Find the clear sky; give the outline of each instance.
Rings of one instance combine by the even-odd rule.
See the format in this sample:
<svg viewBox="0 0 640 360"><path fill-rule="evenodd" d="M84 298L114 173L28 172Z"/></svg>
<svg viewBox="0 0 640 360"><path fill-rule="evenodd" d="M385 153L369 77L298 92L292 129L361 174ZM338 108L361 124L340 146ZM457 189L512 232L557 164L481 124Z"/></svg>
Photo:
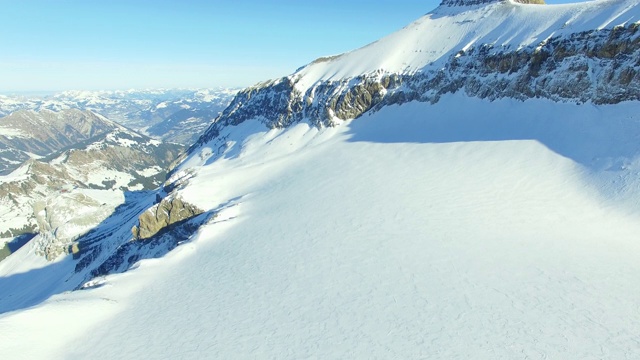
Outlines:
<svg viewBox="0 0 640 360"><path fill-rule="evenodd" d="M208 0L0 0L0 91L47 91L77 89L87 90L165 87L243 87L264 80L285 75L318 57L345 52L367 44L404 26L438 6L439 0ZM556 3L569 0L551 0Z"/></svg>

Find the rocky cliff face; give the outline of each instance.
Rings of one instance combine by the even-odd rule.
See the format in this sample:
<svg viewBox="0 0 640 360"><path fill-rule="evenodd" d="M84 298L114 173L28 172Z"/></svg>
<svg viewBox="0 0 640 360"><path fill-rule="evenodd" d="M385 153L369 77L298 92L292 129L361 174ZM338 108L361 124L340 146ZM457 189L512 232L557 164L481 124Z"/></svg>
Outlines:
<svg viewBox="0 0 640 360"><path fill-rule="evenodd" d="M546 98L555 101L592 102L596 104L613 104L630 100L640 100L640 34L638 22L622 27L575 33L568 36L551 37L534 46L515 48L490 44L475 45L450 56L443 67L428 66L415 73L391 73L381 70L342 80L320 82L302 92L297 89L298 78L296 74L249 88L240 92L230 105L191 149L191 151L217 137L221 128L231 125L236 125L250 119L259 119L271 128L280 128L305 120L317 126L331 126L340 120L354 119L369 111L375 111L383 106L406 103L410 101L435 102L444 94L462 91L471 96L489 99L509 97L522 100L530 98Z"/></svg>
<svg viewBox="0 0 640 360"><path fill-rule="evenodd" d="M143 240L148 239L161 232L165 231L173 225L183 222L203 213L204 211L184 201L178 197L164 198L157 204L140 215L138 224L132 228L133 237L139 240Z"/></svg>

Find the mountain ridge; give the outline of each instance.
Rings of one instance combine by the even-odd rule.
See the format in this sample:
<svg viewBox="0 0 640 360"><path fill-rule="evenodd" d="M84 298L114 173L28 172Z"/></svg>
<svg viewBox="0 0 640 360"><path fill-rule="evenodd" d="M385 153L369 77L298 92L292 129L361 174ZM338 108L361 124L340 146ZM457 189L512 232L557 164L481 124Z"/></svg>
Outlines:
<svg viewBox="0 0 640 360"><path fill-rule="evenodd" d="M342 121L356 118L370 110L411 101L436 102L442 94L464 91L469 95L492 99L510 97L519 99L546 98L556 101L592 102L598 104L640 99L640 64L634 60L640 53L638 25L640 21L640 6L636 1L620 0L548 6L525 5L513 2L494 2L467 10L442 6L399 31L357 50L310 63L289 76L265 82L241 91L196 143L188 149L190 154L217 137L221 129L251 119L261 119L268 128L286 127L301 121L308 121L317 126L331 126ZM442 33L450 34L447 40L437 36ZM513 36L500 40L505 33ZM434 50L423 54L422 48Z"/></svg>

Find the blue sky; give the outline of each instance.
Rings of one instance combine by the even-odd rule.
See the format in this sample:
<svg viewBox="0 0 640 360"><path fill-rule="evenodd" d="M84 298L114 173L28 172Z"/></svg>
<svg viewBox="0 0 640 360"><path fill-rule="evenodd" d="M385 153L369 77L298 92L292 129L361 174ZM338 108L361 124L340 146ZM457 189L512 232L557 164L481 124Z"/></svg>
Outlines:
<svg viewBox="0 0 640 360"><path fill-rule="evenodd" d="M165 87L240 87L287 74L318 57L347 51L364 45L403 27L436 7L440 0L339 0L308 1L278 0L271 1L239 0L182 1L151 0L0 0L0 91L47 91L77 89L115 89ZM554 0L554 4L568 0Z"/></svg>

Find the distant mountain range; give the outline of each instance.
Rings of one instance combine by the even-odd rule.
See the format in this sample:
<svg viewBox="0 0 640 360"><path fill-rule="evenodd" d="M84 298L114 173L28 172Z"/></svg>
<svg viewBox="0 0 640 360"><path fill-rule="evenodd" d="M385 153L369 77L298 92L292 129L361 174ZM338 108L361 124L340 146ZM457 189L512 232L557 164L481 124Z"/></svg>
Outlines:
<svg viewBox="0 0 640 360"><path fill-rule="evenodd" d="M194 90L155 89L151 90L99 91L68 91L45 96L0 95L0 127L3 122L2 117L20 110L28 110L39 111L43 110L58 111L71 109L92 111L120 124L144 133L148 129L149 135L167 141L190 144L199 136L201 131L227 106L237 91L233 89L200 89Z"/></svg>
<svg viewBox="0 0 640 360"><path fill-rule="evenodd" d="M57 112L46 110L37 111L29 110L19 110L0 119L0 174L7 173L16 168L25 161L31 158L39 158L86 140L101 135L118 128L117 124L108 120L104 117L91 112L74 109L65 109Z"/></svg>
<svg viewBox="0 0 640 360"><path fill-rule="evenodd" d="M76 236L90 229L111 213L128 192L156 189L163 183L167 170L183 149L183 145L162 142L136 132L89 111L65 110L58 112L43 110L39 112L21 110L8 117L15 126L10 145L40 154L37 158L29 159L8 175L0 177L0 249L5 242L13 242L18 237L38 233L48 240L41 253L52 259L52 253L59 252ZM22 130L30 132L31 136L23 136L17 133Z"/></svg>

